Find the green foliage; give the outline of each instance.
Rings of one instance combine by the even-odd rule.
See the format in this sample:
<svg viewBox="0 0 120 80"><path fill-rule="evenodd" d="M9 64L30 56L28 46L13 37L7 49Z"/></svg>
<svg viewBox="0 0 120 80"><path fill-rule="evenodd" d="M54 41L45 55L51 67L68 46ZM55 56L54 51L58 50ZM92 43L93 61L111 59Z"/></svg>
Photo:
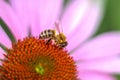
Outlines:
<svg viewBox="0 0 120 80"><path fill-rule="evenodd" d="M16 41L15 38L10 30L5 22L0 18L0 24L1 26L4 30L12 42L15 42Z"/></svg>
<svg viewBox="0 0 120 80"><path fill-rule="evenodd" d="M119 31L120 29L120 0L107 0L107 2L105 12L104 19L103 19L99 29L97 33L98 34L103 33L101 32L114 31L114 30Z"/></svg>
<svg viewBox="0 0 120 80"><path fill-rule="evenodd" d="M115 74L117 75L113 75L118 79L116 80L120 80L120 74Z"/></svg>

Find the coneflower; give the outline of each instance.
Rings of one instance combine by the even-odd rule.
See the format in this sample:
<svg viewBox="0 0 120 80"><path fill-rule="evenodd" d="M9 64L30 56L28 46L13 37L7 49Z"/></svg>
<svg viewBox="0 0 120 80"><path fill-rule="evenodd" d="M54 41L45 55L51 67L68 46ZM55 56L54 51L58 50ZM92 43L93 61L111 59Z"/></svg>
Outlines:
<svg viewBox="0 0 120 80"><path fill-rule="evenodd" d="M0 28L0 44L2 48L0 48L0 58L1 63L0 68L0 79L3 80L115 80L115 78L110 75L120 73L120 60L118 56L120 52L119 46L120 44L120 33L116 32L106 33L94 38L89 39L94 33L102 16L102 0L80 0L70 1L64 9L62 4L63 0L36 0L38 1L30 0L31 1L25 0L9 0L9 3L4 1L5 0L0 0L0 19L2 22ZM48 29L53 29L55 21L60 19L60 23L63 28L63 32L67 38L68 46L64 48L59 48L59 46L53 42L49 42L49 44L46 44L47 40L38 38L41 31ZM4 23L9 27L7 28L10 33L5 33L3 29ZM12 38L9 39L7 35L12 35Z"/></svg>

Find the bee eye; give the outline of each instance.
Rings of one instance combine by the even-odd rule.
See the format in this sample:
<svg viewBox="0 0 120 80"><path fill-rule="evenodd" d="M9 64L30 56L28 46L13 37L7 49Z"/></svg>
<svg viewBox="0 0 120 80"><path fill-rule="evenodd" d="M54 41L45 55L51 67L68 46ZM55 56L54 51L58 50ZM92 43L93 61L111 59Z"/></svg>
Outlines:
<svg viewBox="0 0 120 80"><path fill-rule="evenodd" d="M68 45L68 43L66 42L64 42L59 45L62 47L64 47Z"/></svg>

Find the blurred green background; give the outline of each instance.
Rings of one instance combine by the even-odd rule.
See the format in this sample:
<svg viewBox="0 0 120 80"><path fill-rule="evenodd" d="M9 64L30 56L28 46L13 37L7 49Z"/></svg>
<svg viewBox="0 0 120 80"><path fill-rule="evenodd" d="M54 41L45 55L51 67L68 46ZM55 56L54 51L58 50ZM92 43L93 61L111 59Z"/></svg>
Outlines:
<svg viewBox="0 0 120 80"><path fill-rule="evenodd" d="M105 6L106 9L105 10L104 18L103 19L99 29L97 33L105 32L108 31L112 31L116 30L119 31L120 29L120 0L107 0Z"/></svg>

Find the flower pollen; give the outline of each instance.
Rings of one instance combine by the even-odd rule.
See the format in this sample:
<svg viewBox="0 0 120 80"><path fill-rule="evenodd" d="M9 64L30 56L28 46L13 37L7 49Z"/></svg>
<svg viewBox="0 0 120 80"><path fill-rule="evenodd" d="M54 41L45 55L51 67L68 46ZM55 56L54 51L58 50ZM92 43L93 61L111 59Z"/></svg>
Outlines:
<svg viewBox="0 0 120 80"><path fill-rule="evenodd" d="M0 67L0 80L20 80L55 80L77 80L77 72L75 62L72 57L70 57L66 50L62 49L61 50L58 46L51 42L52 43L46 44L46 41L48 40L43 40L33 37L27 37L22 40L18 40L18 42L12 45L12 49L8 49L8 54L4 54L5 57L4 60L0 60L2 61L2 65Z"/></svg>

